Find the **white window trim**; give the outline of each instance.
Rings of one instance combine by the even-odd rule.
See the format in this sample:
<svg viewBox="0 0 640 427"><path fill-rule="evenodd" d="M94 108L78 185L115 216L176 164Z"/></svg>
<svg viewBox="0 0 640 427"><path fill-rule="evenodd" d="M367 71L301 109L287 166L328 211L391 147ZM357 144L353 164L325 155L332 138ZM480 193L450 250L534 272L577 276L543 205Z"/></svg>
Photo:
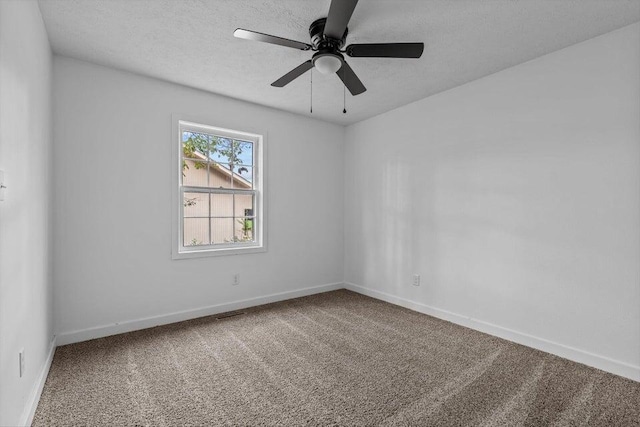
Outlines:
<svg viewBox="0 0 640 427"><path fill-rule="evenodd" d="M172 161L171 165L172 183L172 260L206 257L258 253L267 251L267 214L265 192L266 194L266 179L264 171L266 167L266 152L265 148L266 132L258 132L251 129L251 132L232 130L228 128L203 124L215 121L211 119L195 118L182 115L172 114L172 132L171 143ZM232 138L248 140L254 142L254 158L258 159L254 164L254 184L256 188L255 213L255 231L256 242L247 244L239 243L201 247L184 247L182 239L183 221L181 205L181 181L182 167L181 152L182 148L181 131L183 127L208 133L221 133Z"/></svg>

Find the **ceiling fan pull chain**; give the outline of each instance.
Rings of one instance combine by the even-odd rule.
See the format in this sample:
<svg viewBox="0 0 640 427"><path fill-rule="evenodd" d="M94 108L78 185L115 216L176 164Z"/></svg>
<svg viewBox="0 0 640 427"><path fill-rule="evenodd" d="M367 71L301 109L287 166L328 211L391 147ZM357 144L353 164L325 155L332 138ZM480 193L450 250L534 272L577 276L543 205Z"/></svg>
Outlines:
<svg viewBox="0 0 640 427"><path fill-rule="evenodd" d="M312 115L313 111L312 105L313 99L313 69L311 69L310 72L310 112Z"/></svg>
<svg viewBox="0 0 640 427"><path fill-rule="evenodd" d="M346 108L346 85L343 85L343 114L345 114L347 113ZM343 81L345 76L344 67L343 68Z"/></svg>

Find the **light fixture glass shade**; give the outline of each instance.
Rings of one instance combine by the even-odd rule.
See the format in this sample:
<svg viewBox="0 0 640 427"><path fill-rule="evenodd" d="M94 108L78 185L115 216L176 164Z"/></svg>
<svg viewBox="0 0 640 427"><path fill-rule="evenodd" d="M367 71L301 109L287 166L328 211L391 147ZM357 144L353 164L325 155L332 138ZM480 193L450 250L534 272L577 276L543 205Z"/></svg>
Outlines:
<svg viewBox="0 0 640 427"><path fill-rule="evenodd" d="M328 54L326 55L320 56L315 59L314 64L315 68L322 74L331 74L336 72L341 68L342 64L341 59L337 56Z"/></svg>

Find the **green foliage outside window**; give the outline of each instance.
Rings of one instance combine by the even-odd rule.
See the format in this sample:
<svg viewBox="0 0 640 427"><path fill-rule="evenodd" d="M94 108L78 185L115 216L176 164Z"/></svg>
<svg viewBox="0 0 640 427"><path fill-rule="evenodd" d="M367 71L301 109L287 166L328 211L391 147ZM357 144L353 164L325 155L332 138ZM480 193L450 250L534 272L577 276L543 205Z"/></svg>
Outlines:
<svg viewBox="0 0 640 427"><path fill-rule="evenodd" d="M229 169L233 170L234 165L243 165L242 160L238 157L242 154L245 144L237 141L212 135L194 133L192 132L183 132L183 159L182 163L183 177L189 168L184 158L197 158L197 153L209 159L210 163L217 164L211 157L217 152L223 158L228 159ZM206 161L194 161L195 169L201 169L206 167ZM184 138L185 134L189 137L185 140Z"/></svg>

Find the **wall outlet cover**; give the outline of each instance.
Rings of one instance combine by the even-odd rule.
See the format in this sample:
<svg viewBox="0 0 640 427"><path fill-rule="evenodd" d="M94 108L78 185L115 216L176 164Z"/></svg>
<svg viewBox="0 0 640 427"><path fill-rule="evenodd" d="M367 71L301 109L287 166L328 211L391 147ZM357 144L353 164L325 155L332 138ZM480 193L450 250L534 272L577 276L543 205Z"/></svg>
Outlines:
<svg viewBox="0 0 640 427"><path fill-rule="evenodd" d="M2 170L0 170L0 201L4 201L5 197L6 183L5 185L4 178L4 171Z"/></svg>

